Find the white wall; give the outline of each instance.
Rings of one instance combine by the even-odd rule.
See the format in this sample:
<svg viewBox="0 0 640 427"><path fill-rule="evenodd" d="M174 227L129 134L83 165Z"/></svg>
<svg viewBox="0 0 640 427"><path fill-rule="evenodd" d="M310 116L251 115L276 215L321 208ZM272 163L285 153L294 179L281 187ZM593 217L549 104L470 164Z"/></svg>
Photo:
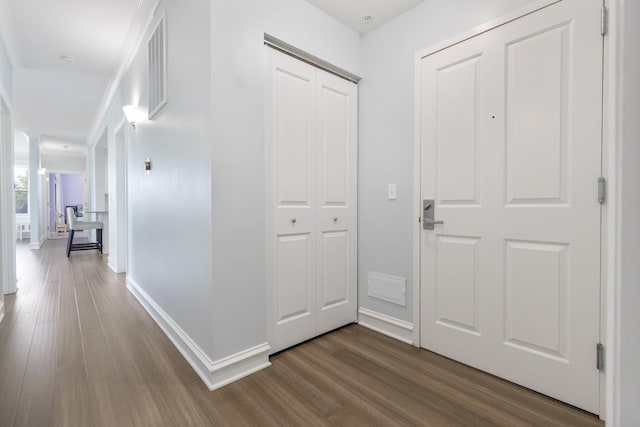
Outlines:
<svg viewBox="0 0 640 427"><path fill-rule="evenodd" d="M32 249L39 249L45 237L45 231L43 224L45 218L43 210L43 184L44 176L38 175L37 173L40 166L40 157L39 138L29 136L29 198L30 220L30 240Z"/></svg>
<svg viewBox="0 0 640 427"><path fill-rule="evenodd" d="M214 246L212 255L214 294L212 307L214 339L216 343L213 356L217 358L266 342L265 244L264 129L264 94L265 74L263 37L266 33L355 74L361 74L360 54L361 40L356 33L304 1L296 0L243 0L233 1L213 0L211 14L212 25L211 42L211 87L213 134L211 150L211 183L213 215L212 232Z"/></svg>
<svg viewBox="0 0 640 427"><path fill-rule="evenodd" d="M76 173L81 174L87 172L87 160L86 156L79 156L63 155L47 153L41 153L41 167L46 169L49 171L58 171L68 173Z"/></svg>
<svg viewBox="0 0 640 427"><path fill-rule="evenodd" d="M640 234L640 123L638 119L640 115L640 50L638 46L640 39L640 28L637 21L640 16L640 3L636 0L620 0L620 16L618 32L620 45L619 54L620 65L619 74L620 115L619 120L620 171L618 169L620 211L619 216L619 293L618 297L619 305L618 317L619 325L619 363L618 371L619 385L619 426L640 426Z"/></svg>
<svg viewBox="0 0 640 427"><path fill-rule="evenodd" d="M365 35L363 42L363 59L364 77L360 84L359 202L359 306L409 322L413 321L412 275L413 271L412 234L418 215L413 209L414 85L414 57L415 53L529 3L531 0L427 0L389 23ZM403 307L367 296L367 277L369 270L407 278L407 306ZM390 182L397 184L398 200L387 201L387 186Z"/></svg>
<svg viewBox="0 0 640 427"><path fill-rule="evenodd" d="M126 252L124 245L126 241L125 230L125 207L126 193L125 182L126 178L125 161L125 132L129 131L132 132L130 125L125 121L120 128L116 129L113 138L109 138L108 159L108 169L114 173L108 174L108 241L109 259L108 263L112 270L118 273L122 273L126 271L126 261L125 256Z"/></svg>
<svg viewBox="0 0 640 427"><path fill-rule="evenodd" d="M0 37L0 95L4 98L7 103L11 105L13 100L13 68L9 56L2 39Z"/></svg>
<svg viewBox="0 0 640 427"><path fill-rule="evenodd" d="M108 193L106 178L107 152L103 147L100 146L90 149L90 165L91 171L90 175L91 183L90 187L91 189L90 194L91 202L90 206L92 210L105 210L107 207L107 198L105 197Z"/></svg>
<svg viewBox="0 0 640 427"><path fill-rule="evenodd" d="M7 126L6 122L4 126L0 123L0 170L2 174L0 181L1 192L0 197L0 322L4 316L4 292L15 292L15 254L14 225L15 211L12 197L6 197L12 193L13 181L13 145L10 131L11 123L8 124L9 129L3 129ZM13 68L6 49L0 36L0 99L3 99L7 107L11 107L13 99L12 95L13 87L12 80Z"/></svg>
<svg viewBox="0 0 640 427"><path fill-rule="evenodd" d="M187 2L176 0L163 0L158 12L167 11L168 59L168 104L150 121L139 122L127 148L128 168L129 246L130 262L127 273L129 280L141 287L206 354L213 354L212 321L212 301L214 297L211 268L211 220L209 139L210 95L209 87L210 73L209 62L210 8L208 0L194 0ZM137 52L110 105L105 118L99 127L98 136L106 130L109 148L115 147L115 130L124 117L122 107L129 104L147 105L147 62L146 36ZM148 175L143 169L144 161L148 156L152 162L152 169ZM96 148L95 169L99 169L99 150ZM95 202L99 204L100 193L96 191ZM109 178L117 172L113 169L108 171ZM115 161L108 166L115 169Z"/></svg>

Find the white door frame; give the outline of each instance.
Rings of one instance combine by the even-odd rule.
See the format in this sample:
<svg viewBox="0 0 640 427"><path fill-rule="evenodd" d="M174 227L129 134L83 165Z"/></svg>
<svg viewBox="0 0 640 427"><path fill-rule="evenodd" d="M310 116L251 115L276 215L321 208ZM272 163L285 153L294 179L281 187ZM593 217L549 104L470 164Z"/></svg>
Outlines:
<svg viewBox="0 0 640 427"><path fill-rule="evenodd" d="M125 273L127 268L127 202L128 198L127 179L127 142L132 129L127 130L129 124L124 117L114 128L112 136L113 144L109 144L108 151L109 181L113 182L114 189L107 182L109 198L108 218L109 224L109 239L113 238L113 245L109 244L109 266L115 273Z"/></svg>
<svg viewBox="0 0 640 427"><path fill-rule="evenodd" d="M607 27L614 30L609 31L604 40L604 91L605 95L603 109L603 145L602 172L607 181L608 200L603 207L601 249L602 253L601 320L600 331L601 341L606 343L608 370L611 374L607 376L602 370L600 374L600 418L604 420L606 415L611 425L616 425L619 409L617 402L619 394L619 356L616 352L620 327L615 318L615 314L619 305L620 285L616 279L618 277L617 250L620 232L616 227L616 220L619 210L619 184L613 171L619 174L621 163L619 156L620 142L617 132L618 128L619 65L617 51L618 37L615 31L619 31L618 19L621 8L620 0L605 0L609 19ZM413 261L413 342L415 347L420 347L421 259L420 245L422 228L419 219L422 215L421 200L421 175L420 104L421 83L419 69L420 62L423 57L464 41L485 32L563 0L539 0L515 11L476 27L464 33L415 53L414 94L414 206Z"/></svg>
<svg viewBox="0 0 640 427"><path fill-rule="evenodd" d="M8 116L7 124L8 129L0 125L0 170L4 171L0 179L0 214L0 322L4 316L4 295L17 292L16 271L16 243L15 238L16 234L15 217L15 196L13 190L13 183L14 157L12 115L12 107L6 96L5 88L0 84L0 111L4 111ZM10 189L12 191L4 191Z"/></svg>

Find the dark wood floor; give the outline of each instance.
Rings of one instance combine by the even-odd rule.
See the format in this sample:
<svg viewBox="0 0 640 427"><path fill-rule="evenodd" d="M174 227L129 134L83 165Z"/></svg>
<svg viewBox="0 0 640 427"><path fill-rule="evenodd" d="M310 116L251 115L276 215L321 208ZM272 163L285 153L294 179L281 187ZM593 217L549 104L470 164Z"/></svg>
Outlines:
<svg viewBox="0 0 640 427"><path fill-rule="evenodd" d="M245 426L313 426L317 425L370 426L423 425L431 426L538 425L602 426L595 417L532 392L425 351L401 343L355 325L344 328L272 357L272 367L213 392L209 392L194 372L133 297L126 291L123 276L110 273L104 259L93 251L74 252L69 260L64 256L65 241L48 241L40 251L31 251L23 244L18 245L19 293L5 298L7 316L0 326L0 426Z"/></svg>

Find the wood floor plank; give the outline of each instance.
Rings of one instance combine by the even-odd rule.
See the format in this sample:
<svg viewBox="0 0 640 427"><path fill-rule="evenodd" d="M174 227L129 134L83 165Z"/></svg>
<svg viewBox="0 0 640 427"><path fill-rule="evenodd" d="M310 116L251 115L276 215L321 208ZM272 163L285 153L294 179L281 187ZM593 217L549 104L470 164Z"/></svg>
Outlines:
<svg viewBox="0 0 640 427"><path fill-rule="evenodd" d="M132 339L131 328L123 319L117 316L102 316L101 319L109 349L114 359L115 364L124 385L133 421L136 426L175 426L168 408L168 405L160 389L156 384L161 378L161 373L154 370L154 365L149 361L154 355L149 353L146 348Z"/></svg>
<svg viewBox="0 0 640 427"><path fill-rule="evenodd" d="M12 426L14 423L24 379L26 368L36 323L36 312L22 314L10 325L1 324L2 328L8 327L0 336L3 344L0 348L0 426Z"/></svg>
<svg viewBox="0 0 640 427"><path fill-rule="evenodd" d="M49 425L54 415L54 401L56 361L55 356L56 352L57 324L53 322L37 324L33 335L33 339L29 354L28 361L15 420L15 426L42 426Z"/></svg>
<svg viewBox="0 0 640 427"><path fill-rule="evenodd" d="M109 352L107 344L101 329L90 329L81 333L83 344L87 374L89 402L94 425L98 427L119 426L124 427L133 426L128 404L126 391Z"/></svg>
<svg viewBox="0 0 640 427"><path fill-rule="evenodd" d="M84 360L76 360L57 368L56 373L55 396L55 411L52 425L61 427L74 426L92 427L94 425L90 410L89 393L86 371Z"/></svg>
<svg viewBox="0 0 640 427"><path fill-rule="evenodd" d="M186 384L180 378L173 366L171 358L168 357L151 334L144 328L132 328L130 331L132 335L132 339L139 343L140 346L145 348L148 356L146 362L150 364L149 368L154 372L154 378L157 378L157 382L160 393L165 398L165 402L173 420L177 426L211 426L211 421L198 402L192 397Z"/></svg>

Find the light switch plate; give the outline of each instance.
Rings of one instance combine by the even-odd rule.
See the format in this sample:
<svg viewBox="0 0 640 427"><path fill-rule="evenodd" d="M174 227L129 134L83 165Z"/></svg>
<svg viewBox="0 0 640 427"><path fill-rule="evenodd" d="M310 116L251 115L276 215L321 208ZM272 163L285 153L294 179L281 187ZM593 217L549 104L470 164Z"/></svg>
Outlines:
<svg viewBox="0 0 640 427"><path fill-rule="evenodd" d="M388 200L396 200L397 198L397 188L396 184L388 184Z"/></svg>

